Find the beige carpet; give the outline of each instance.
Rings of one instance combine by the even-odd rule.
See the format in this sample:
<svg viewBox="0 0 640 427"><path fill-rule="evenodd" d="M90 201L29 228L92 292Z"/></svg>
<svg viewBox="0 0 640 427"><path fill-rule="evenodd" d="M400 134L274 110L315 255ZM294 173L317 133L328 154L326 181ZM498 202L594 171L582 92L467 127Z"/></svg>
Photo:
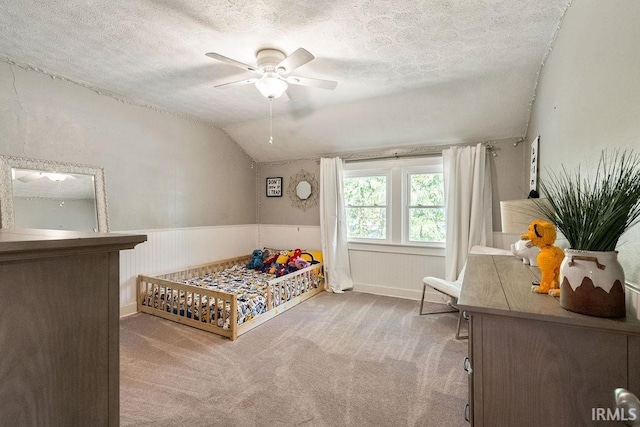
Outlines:
<svg viewBox="0 0 640 427"><path fill-rule="evenodd" d="M121 356L120 394L121 426L465 426L463 407L467 401L468 379L461 362L467 353L467 340L454 340L457 315L452 313L418 316L418 302L354 292L340 294L323 293L282 314L231 342L225 338L145 314L138 314L121 320L120 352ZM424 311L432 310L443 305L430 304Z"/></svg>

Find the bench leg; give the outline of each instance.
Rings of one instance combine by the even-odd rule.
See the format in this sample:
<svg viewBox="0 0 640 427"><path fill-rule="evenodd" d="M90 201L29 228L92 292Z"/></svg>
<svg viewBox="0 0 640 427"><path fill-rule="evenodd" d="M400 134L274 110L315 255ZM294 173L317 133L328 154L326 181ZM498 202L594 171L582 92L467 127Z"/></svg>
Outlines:
<svg viewBox="0 0 640 427"><path fill-rule="evenodd" d="M444 311L442 311L429 312L425 313L423 312L424 300L426 289L427 284L423 284L422 298L421 299L419 314L421 315L438 314L445 313L449 313L458 311L450 302L446 304L453 309L450 310Z"/></svg>
<svg viewBox="0 0 640 427"><path fill-rule="evenodd" d="M457 324L457 329L456 336L455 336L457 340L466 339L468 338L468 334L463 336L460 335L461 325L463 317L464 318L462 309L461 311L460 309Z"/></svg>

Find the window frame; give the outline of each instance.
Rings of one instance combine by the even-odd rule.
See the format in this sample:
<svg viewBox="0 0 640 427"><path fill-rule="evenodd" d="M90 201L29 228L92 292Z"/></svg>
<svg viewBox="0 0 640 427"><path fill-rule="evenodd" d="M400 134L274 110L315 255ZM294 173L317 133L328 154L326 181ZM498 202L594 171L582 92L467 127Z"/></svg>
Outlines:
<svg viewBox="0 0 640 427"><path fill-rule="evenodd" d="M390 187L391 177L389 171L375 168L377 169L360 169L343 173L343 181L348 178L360 178L367 177L384 176L386 180L385 199L385 238L383 239L354 237L348 238L348 242L371 243L391 243L391 235L390 226L392 219L390 196ZM383 206L354 206L352 207L368 208L381 207ZM349 207L345 198L345 215L347 210Z"/></svg>
<svg viewBox="0 0 640 427"><path fill-rule="evenodd" d="M445 248L445 242L428 242L410 241L409 236L409 205L410 199L409 174L443 173L442 155L416 158L402 158L390 160L375 160L363 162L347 162L344 167L343 178L349 178L387 175L386 195L387 199L386 239L376 239L348 237L348 243L380 245L408 246L430 248Z"/></svg>
<svg viewBox="0 0 640 427"><path fill-rule="evenodd" d="M410 212L412 208L440 208L445 209L446 201L442 200L445 204L441 205L419 206L415 206L411 205L411 196L410 175L438 174L443 174L443 169L442 164L439 165L431 165L411 166L403 168L403 190L404 188L403 211L402 240L403 244L437 247L445 248L445 242L434 242L412 241L410 238ZM445 231L446 229L446 214L445 216ZM446 230L445 237L446 239Z"/></svg>

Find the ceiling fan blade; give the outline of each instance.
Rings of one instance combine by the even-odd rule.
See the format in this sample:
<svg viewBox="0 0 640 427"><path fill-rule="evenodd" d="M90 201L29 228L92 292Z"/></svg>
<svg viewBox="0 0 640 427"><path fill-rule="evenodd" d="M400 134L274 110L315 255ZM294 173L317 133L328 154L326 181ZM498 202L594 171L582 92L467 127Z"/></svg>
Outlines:
<svg viewBox="0 0 640 427"><path fill-rule="evenodd" d="M222 55L215 53L212 52L204 54L209 57L235 66L253 72L261 72L258 68L252 66L232 59Z"/></svg>
<svg viewBox="0 0 640 427"><path fill-rule="evenodd" d="M290 55L283 60L276 66L276 70L284 69L283 74L286 74L314 59L314 56L309 52L303 48L299 48Z"/></svg>
<svg viewBox="0 0 640 427"><path fill-rule="evenodd" d="M286 78L286 82L292 84L315 87L331 90L335 89L337 86L337 82L333 81L304 77L294 76L290 76Z"/></svg>
<svg viewBox="0 0 640 427"><path fill-rule="evenodd" d="M239 86L254 83L259 79L258 77L252 78L254 77L246 79L248 78L240 80L229 82L214 85L214 88L221 89L225 89L229 87L235 86Z"/></svg>

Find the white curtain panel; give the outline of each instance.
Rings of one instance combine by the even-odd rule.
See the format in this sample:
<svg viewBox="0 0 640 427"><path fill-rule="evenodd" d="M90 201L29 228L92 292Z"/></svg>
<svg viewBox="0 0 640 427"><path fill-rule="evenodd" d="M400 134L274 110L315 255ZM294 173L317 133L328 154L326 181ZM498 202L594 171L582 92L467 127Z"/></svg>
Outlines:
<svg viewBox="0 0 640 427"><path fill-rule="evenodd" d="M486 147L480 144L474 147L453 147L443 150L443 164L444 174L446 222L447 226L445 258L445 279L452 281L456 280L466 261L467 255L474 245L487 246L492 246L492 203L491 170Z"/></svg>
<svg viewBox="0 0 640 427"><path fill-rule="evenodd" d="M343 187L343 163L340 157L334 158L321 158L320 169L320 221L321 239L325 276L325 290L340 294L345 290L353 287L347 243L347 231Z"/></svg>

